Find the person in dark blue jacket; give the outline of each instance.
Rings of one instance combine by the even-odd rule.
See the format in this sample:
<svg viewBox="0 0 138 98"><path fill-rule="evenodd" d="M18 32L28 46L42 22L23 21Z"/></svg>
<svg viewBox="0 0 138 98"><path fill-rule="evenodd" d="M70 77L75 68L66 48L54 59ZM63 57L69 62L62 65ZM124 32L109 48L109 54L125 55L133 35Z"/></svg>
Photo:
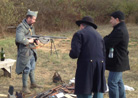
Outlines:
<svg viewBox="0 0 138 98"><path fill-rule="evenodd" d="M101 36L96 30L97 26L93 23L93 19L89 16L85 16L80 20L76 21L76 23L80 28L80 30L74 34L71 44L71 49L69 55L72 59L78 58L77 62L77 66L75 80L75 94L77 94L77 98L92 98L92 93L94 93L94 94L93 98L103 98L103 93L104 93L106 89L105 72L105 51L103 38Z"/></svg>

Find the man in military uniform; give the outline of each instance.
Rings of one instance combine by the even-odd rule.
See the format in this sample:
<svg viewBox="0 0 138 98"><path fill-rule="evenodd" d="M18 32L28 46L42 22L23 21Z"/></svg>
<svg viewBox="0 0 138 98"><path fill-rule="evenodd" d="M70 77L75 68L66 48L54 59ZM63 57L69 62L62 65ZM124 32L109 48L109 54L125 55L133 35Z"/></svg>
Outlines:
<svg viewBox="0 0 138 98"><path fill-rule="evenodd" d="M16 42L18 50L17 56L16 71L17 74L22 74L22 79L23 85L22 92L24 93L28 93L28 94L32 92L28 89L27 83L28 77L30 77L31 87L32 88L37 88L41 86L36 85L34 74L35 65L37 58L36 48L35 43L38 44L39 44L39 42L37 39L35 42L33 38L28 39L24 36L29 35L35 35L35 32L33 24L36 22L37 14L39 12L35 11L32 11L28 10L26 17L26 19L23 19L22 23L19 24L16 30Z"/></svg>

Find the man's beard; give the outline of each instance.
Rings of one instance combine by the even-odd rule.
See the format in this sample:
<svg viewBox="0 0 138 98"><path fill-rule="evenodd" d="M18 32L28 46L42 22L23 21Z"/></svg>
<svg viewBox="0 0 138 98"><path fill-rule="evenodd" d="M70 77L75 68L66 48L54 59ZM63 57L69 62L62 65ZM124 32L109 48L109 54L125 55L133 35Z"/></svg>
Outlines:
<svg viewBox="0 0 138 98"><path fill-rule="evenodd" d="M34 24L35 23L30 23L27 25L31 25L30 26Z"/></svg>

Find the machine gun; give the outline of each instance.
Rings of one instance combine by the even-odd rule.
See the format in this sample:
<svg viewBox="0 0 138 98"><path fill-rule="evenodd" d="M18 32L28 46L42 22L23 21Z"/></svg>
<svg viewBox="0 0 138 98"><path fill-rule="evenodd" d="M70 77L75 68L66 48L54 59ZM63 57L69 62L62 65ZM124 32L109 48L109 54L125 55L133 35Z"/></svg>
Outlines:
<svg viewBox="0 0 138 98"><path fill-rule="evenodd" d="M40 41L42 44L47 44L50 40L57 39L66 39L66 37L60 37L48 36L44 36L34 35L30 36L32 35L28 35L24 36L28 39L33 38Z"/></svg>
<svg viewBox="0 0 138 98"><path fill-rule="evenodd" d="M47 44L50 40L51 44L51 53L52 55L52 50L53 44L54 46L55 51L56 53L58 58L58 53L57 53L55 44L54 44L54 40L52 39L68 39L65 37L58 37L50 36L46 36L34 35L30 36L32 35L27 35L25 36L27 39L34 38L34 43L37 39L38 40L43 44Z"/></svg>

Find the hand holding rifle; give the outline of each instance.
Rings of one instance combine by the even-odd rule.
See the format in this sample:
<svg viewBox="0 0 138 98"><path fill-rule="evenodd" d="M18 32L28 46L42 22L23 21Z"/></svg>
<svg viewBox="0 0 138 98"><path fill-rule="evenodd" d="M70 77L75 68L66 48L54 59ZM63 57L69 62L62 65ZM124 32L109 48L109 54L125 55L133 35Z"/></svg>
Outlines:
<svg viewBox="0 0 138 98"><path fill-rule="evenodd" d="M34 38L30 38L28 39L29 43L34 43Z"/></svg>

